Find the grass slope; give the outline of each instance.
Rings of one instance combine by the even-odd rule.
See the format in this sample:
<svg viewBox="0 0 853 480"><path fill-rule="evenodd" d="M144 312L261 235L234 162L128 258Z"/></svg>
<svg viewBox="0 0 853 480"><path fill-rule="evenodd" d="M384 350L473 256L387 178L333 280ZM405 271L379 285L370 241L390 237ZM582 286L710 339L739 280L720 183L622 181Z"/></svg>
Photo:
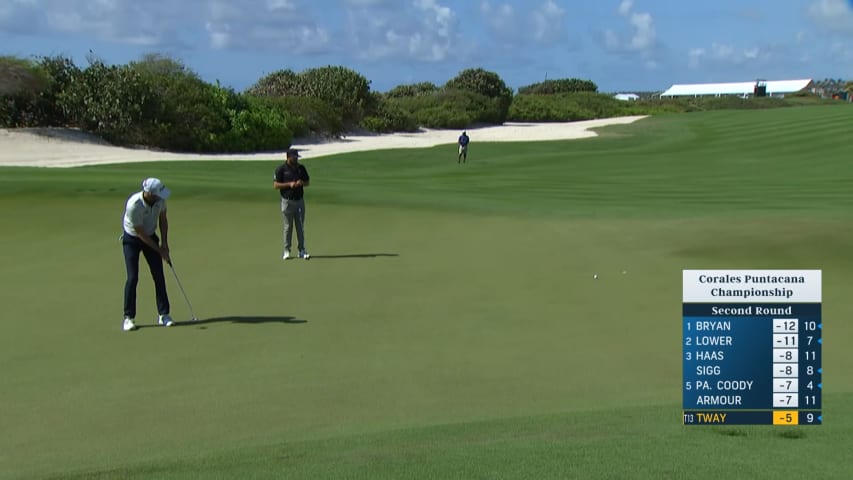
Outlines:
<svg viewBox="0 0 853 480"><path fill-rule="evenodd" d="M850 108L821 107L765 112L716 112L658 117L630 126L605 129L601 138L572 142L472 144L470 165L456 166L453 147L354 154L306 161L313 177L308 206L310 262L280 262L280 221L268 162L139 164L66 170L6 168L0 176L0 204L7 227L0 239L5 321L0 324L0 428L0 478L691 478L807 476L846 479L853 415L844 406L853 401L852 358L841 341L853 335L846 289L851 277L850 168L842 135L853 114ZM805 428L687 428L680 426L681 332L681 268L823 268L825 333L825 426ZM128 335L119 331L123 269L117 237L123 202L142 177L157 174L175 191L170 211L174 263L202 323L171 328L145 328ZM144 272L139 287L140 324L154 324L153 288ZM178 320L190 317L170 274L172 309Z"/></svg>

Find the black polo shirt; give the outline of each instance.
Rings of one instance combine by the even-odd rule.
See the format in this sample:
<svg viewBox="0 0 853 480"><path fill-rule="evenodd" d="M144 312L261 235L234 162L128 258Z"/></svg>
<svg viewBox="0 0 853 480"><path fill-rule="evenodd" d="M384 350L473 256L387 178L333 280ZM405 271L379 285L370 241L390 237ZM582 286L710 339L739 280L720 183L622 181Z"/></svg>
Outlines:
<svg viewBox="0 0 853 480"><path fill-rule="evenodd" d="M276 182L284 183L301 180L305 183L309 183L310 179L307 170L304 165L298 164L292 168L288 163L284 163L276 168L274 178ZM302 199L304 194L302 186L295 188L288 188L279 190L282 198L290 200L297 200Z"/></svg>

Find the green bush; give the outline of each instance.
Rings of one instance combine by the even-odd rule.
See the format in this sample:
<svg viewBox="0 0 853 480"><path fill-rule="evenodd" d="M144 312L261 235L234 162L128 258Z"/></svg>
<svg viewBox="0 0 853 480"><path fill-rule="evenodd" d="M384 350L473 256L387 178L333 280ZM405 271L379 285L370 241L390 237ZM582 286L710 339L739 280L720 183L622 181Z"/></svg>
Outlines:
<svg viewBox="0 0 853 480"><path fill-rule="evenodd" d="M295 72L289 69L282 69L274 72L265 76L260 79L245 92L251 95L261 97L305 96L307 92L303 85L302 77Z"/></svg>
<svg viewBox="0 0 853 480"><path fill-rule="evenodd" d="M37 60L24 60L13 57L0 57L0 77L4 76L3 69L8 76L4 95L0 95L0 126L9 127L28 127L65 125L69 123L67 114L57 100L58 95L79 75L80 71L70 60L62 57L44 57Z"/></svg>
<svg viewBox="0 0 853 480"><path fill-rule="evenodd" d="M280 146L288 136L328 135L337 136L369 113L371 118L364 125L384 131L417 129L413 114L394 106L384 105L381 94L369 91L369 83L363 76L342 67L326 67L307 70L300 74L285 70L266 77L248 91L259 93L242 100L233 92L223 97L220 87L206 83L181 62L160 54L147 54L137 61L121 66L111 66L90 58L90 66L84 70L65 57L44 57L38 63L8 57L0 58L0 75L4 64L9 77L22 78L23 72L31 71L30 88L12 91L11 82L0 100L0 121L3 126L72 126L93 132L116 144L149 146L172 151L203 152L224 148L230 150L246 148L234 138L245 139L250 125L261 129L274 140L261 141L259 136L247 143ZM42 82L35 82L37 72L43 72ZM252 102L248 98L265 100Z"/></svg>
<svg viewBox="0 0 853 480"><path fill-rule="evenodd" d="M173 100L160 111L163 116L148 124L148 145L173 151L187 151L203 153L238 153L283 150L291 146L292 134L283 115L270 105L253 97L236 93L233 89L204 83L191 74L171 75L171 83L162 76L157 80L165 99Z"/></svg>
<svg viewBox="0 0 853 480"><path fill-rule="evenodd" d="M379 95L375 95L375 106L371 114L362 120L362 127L370 131L378 133L401 132L408 132L417 131L419 127L418 122L414 115L406 110L397 102Z"/></svg>
<svg viewBox="0 0 853 480"><path fill-rule="evenodd" d="M428 128L443 129L460 129L465 128L474 123L474 117L469 113L462 110L449 108L446 106L436 106L417 111L416 118L421 125Z"/></svg>
<svg viewBox="0 0 853 480"><path fill-rule="evenodd" d="M582 111L590 112L592 118L610 118L615 116L624 115L626 111L626 107L630 105L628 102L617 99L611 95L597 93L588 91L586 92L578 92L566 95L570 98L579 106Z"/></svg>
<svg viewBox="0 0 853 480"><path fill-rule="evenodd" d="M327 66L308 69L297 74L290 70L280 70L264 77L246 91L250 94L256 96L285 98L294 97L306 97L316 99L330 106L338 118L334 123L340 123L343 127L337 131L317 132L320 133L338 135L342 129L357 126L373 104L368 80L362 75L348 68L339 66ZM319 124L308 119L309 124Z"/></svg>
<svg viewBox="0 0 853 480"><path fill-rule="evenodd" d="M648 115L672 113L682 113L687 111L686 103L673 100L654 98L642 99L632 102L628 107L627 113L633 115Z"/></svg>
<svg viewBox="0 0 853 480"><path fill-rule="evenodd" d="M181 61L162 54L154 53L149 53L142 56L140 60L128 63L130 67L142 75L152 79L172 79L182 77L190 77L198 79L197 74L190 69Z"/></svg>
<svg viewBox="0 0 853 480"><path fill-rule="evenodd" d="M306 137L312 135L312 130L305 118L288 106L295 103L296 99L292 98L288 101L283 98L259 96L255 96L250 94L244 94L248 101L272 110L278 114L283 119L285 127L290 131L293 138L300 137Z"/></svg>
<svg viewBox="0 0 853 480"><path fill-rule="evenodd" d="M533 95L585 92L597 92L598 88L596 84L589 80L584 80L573 78L568 79L558 79L548 80L518 88L518 94Z"/></svg>
<svg viewBox="0 0 853 480"><path fill-rule="evenodd" d="M39 61L40 66L46 73L49 79L49 87L40 94L38 102L39 122L41 126L66 126L72 124L72 118L79 113L71 110L62 99L65 92L72 88L82 75L82 71L70 58L60 56L42 57Z"/></svg>
<svg viewBox="0 0 853 480"><path fill-rule="evenodd" d="M0 56L0 95L4 96L9 95L13 95L25 92L33 93L37 93L46 89L48 85L47 75L36 62L11 56Z"/></svg>
<svg viewBox="0 0 853 480"><path fill-rule="evenodd" d="M499 75L493 72L487 71L481 68L475 69L466 69L460 72L458 75L447 82L443 88L448 89L463 90L477 93L490 98L498 97L507 94L511 95L511 91L506 85Z"/></svg>
<svg viewBox="0 0 853 480"><path fill-rule="evenodd" d="M155 100L149 113L139 125L144 131L144 141L146 145L171 151L188 152L214 152L223 147L223 143L231 130L233 113L247 108L234 92L228 92L216 85L212 85L200 79L197 74L177 60L155 54L144 56L140 61L129 63L130 68L140 74L150 86Z"/></svg>
<svg viewBox="0 0 853 480"><path fill-rule="evenodd" d="M435 98L443 105L452 110L464 112L472 119L471 123L501 124L505 121L507 114L505 110L504 101L504 97L488 97L478 93L470 91L445 88L435 94ZM457 128L457 125L453 125L452 128Z"/></svg>
<svg viewBox="0 0 853 480"><path fill-rule="evenodd" d="M158 99L156 113L145 124L147 144L171 151L190 152L208 152L216 150L219 137L225 135L230 129L229 109L236 109L236 105L230 105L222 100L218 87L206 83L191 73L148 75Z"/></svg>
<svg viewBox="0 0 853 480"><path fill-rule="evenodd" d="M600 118L607 118L629 114L629 109L632 105L616 99L609 95L600 94L589 92L578 92L547 95L535 95L527 94L515 96L508 116L509 120L521 122L559 122L585 120Z"/></svg>
<svg viewBox="0 0 853 480"><path fill-rule="evenodd" d="M729 109L751 109L774 108L795 105L803 99L787 99L766 97L760 98L742 98L735 96L709 97L660 98L644 99L628 102L619 100L609 95L587 92L543 95L521 94L515 96L508 117L512 121L524 122L551 121L574 121L630 115L646 115Z"/></svg>
<svg viewBox="0 0 853 480"><path fill-rule="evenodd" d="M794 105L790 100L777 97L756 97L742 98L738 96L731 95L716 97L692 97L658 98L634 102L636 107L646 114L681 112L691 112L717 110L744 109L759 109L784 107Z"/></svg>
<svg viewBox="0 0 853 480"><path fill-rule="evenodd" d="M30 96L17 93L13 94L0 95L0 128L12 128L29 126L30 118L32 117L31 110L35 100Z"/></svg>
<svg viewBox="0 0 853 480"><path fill-rule="evenodd" d="M141 123L146 145L173 151L212 152L244 152L287 149L292 140L292 132L288 126L284 115L273 106L260 101L255 97L241 95L230 89L204 82L181 62L161 55L151 54L129 65L149 83L156 99L155 108Z"/></svg>
<svg viewBox="0 0 853 480"><path fill-rule="evenodd" d="M250 96L234 99L230 98L235 93L229 90L221 89L221 94L226 104L236 103L241 105L236 109L229 109L230 121L230 130L220 138L220 143L217 147L217 151L232 152L282 151L290 147L293 137L292 131L288 127L286 119L279 111L269 105Z"/></svg>
<svg viewBox="0 0 853 480"><path fill-rule="evenodd" d="M369 91L370 81L351 69L331 66L309 69L299 73L284 69L262 78L243 94L204 81L179 61L157 54L149 54L124 66L110 66L91 58L89 67L80 70L70 59L59 56L29 60L0 56L0 126L74 126L90 131L116 144L149 146L174 151L211 152L238 152L285 149L295 137L338 135L357 125L375 132L413 131L422 126L430 128L464 128L478 124L500 124L506 121L569 121L618 116L727 109L774 108L827 102L810 94L744 99L735 96L663 99L651 97L634 102L622 102L609 95L597 94L597 86L589 80L557 79L525 86L516 97L496 73L480 69L465 69L441 87L425 82L397 86L386 94Z"/></svg>
<svg viewBox="0 0 853 480"><path fill-rule="evenodd" d="M508 120L516 122L545 122L568 121L574 120L577 118L571 118L564 110L562 113L557 103L548 98L542 96L526 95L516 95L513 100L511 107L508 114Z"/></svg>
<svg viewBox="0 0 853 480"><path fill-rule="evenodd" d="M505 82L495 73L479 68L464 70L445 84L443 91L452 91L459 90L474 93L492 100L482 116L476 115L479 121L498 124L502 124L507 119L513 96L512 90L506 86Z"/></svg>
<svg viewBox="0 0 853 480"><path fill-rule="evenodd" d="M341 117L332 106L320 99L311 97L287 96L285 97L261 97L266 104L271 106L286 118L290 129L295 137L320 136L337 136L342 134L345 129Z"/></svg>
<svg viewBox="0 0 853 480"><path fill-rule="evenodd" d="M320 99L333 106L341 115L344 126L351 127L359 124L370 101L370 82L362 75L348 68L339 66L328 66L324 67L307 69L300 74L307 96Z"/></svg>
<svg viewBox="0 0 853 480"><path fill-rule="evenodd" d="M480 123L497 124L502 123L503 111L502 98L488 98L480 94L465 90L444 88L432 94L423 96L390 98L389 101L399 106L414 117L420 125L429 128L462 128Z"/></svg>
<svg viewBox="0 0 853 480"><path fill-rule="evenodd" d="M136 143L141 140L139 127L147 111L151 108L155 97L148 82L144 80L140 74L128 66L109 66L99 61L94 61L90 66L76 76L57 96L58 103L67 114L72 124L94 133L115 144L124 145Z"/></svg>
<svg viewBox="0 0 853 480"><path fill-rule="evenodd" d="M430 82L422 82L414 84L400 85L393 88L385 94L387 98L415 97L429 95L436 93L439 89L436 85Z"/></svg>
<svg viewBox="0 0 853 480"><path fill-rule="evenodd" d="M36 103L40 93L47 89L48 82L46 74L34 62L7 56L0 56L0 127L10 127L29 126L37 122Z"/></svg>

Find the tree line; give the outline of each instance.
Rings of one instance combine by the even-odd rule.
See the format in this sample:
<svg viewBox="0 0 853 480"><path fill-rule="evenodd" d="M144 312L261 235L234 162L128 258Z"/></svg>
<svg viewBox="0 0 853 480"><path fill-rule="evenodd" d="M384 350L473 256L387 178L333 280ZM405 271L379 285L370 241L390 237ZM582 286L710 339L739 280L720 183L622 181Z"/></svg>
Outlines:
<svg viewBox="0 0 853 480"><path fill-rule="evenodd" d="M573 78L548 80L524 86L514 93L497 73L478 68L465 69L441 85L425 82L397 86L386 92L371 91L369 79L346 66L326 66L297 71L282 69L264 76L243 92L205 81L180 61L160 54L149 54L126 64L111 66L91 55L83 68L64 56L32 58L0 57L0 127L69 127L91 132L116 145L137 146L181 152L245 152L278 151L288 148L295 138L318 136L334 137L357 129L380 133L416 131L420 128L457 129L515 121L570 121L630 115L688 111L716 108L742 108L743 104L729 99L645 100L627 103L600 92L593 81ZM784 106L789 103L779 99L753 99L750 108Z"/></svg>

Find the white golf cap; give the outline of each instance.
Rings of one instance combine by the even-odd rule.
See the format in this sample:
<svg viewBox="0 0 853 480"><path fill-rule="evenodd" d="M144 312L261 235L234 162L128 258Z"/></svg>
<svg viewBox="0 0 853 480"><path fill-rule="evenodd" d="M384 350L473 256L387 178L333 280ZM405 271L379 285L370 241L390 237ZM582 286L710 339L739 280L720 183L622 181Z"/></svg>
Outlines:
<svg viewBox="0 0 853 480"><path fill-rule="evenodd" d="M152 193L158 197L164 199L168 199L171 193L169 189L162 183L160 179L156 178L148 178L143 181L142 186L144 192Z"/></svg>

